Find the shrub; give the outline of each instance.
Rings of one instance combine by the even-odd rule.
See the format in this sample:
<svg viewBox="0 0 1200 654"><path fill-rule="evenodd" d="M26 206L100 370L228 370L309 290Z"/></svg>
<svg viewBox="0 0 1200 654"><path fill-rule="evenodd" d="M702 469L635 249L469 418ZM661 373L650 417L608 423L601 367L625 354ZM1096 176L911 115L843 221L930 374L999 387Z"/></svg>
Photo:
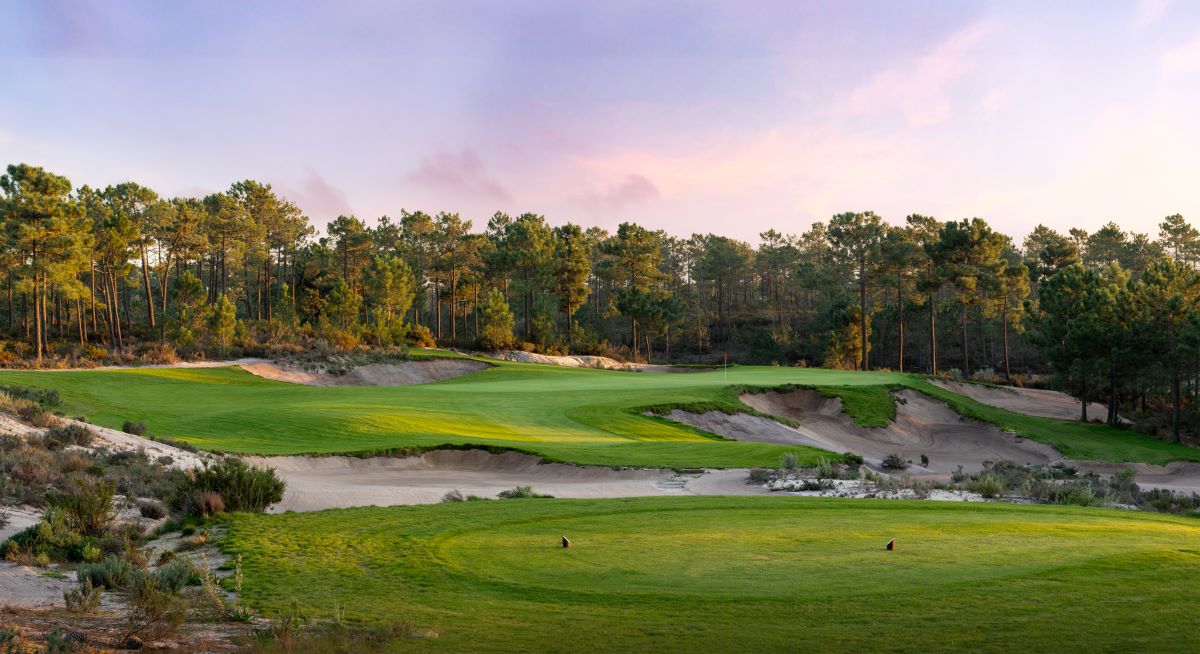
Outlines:
<svg viewBox="0 0 1200 654"><path fill-rule="evenodd" d="M67 610L72 612L89 613L95 610L99 607L101 599L101 588L94 587L89 579L80 579L79 588L74 590L64 591L64 599Z"/></svg>
<svg viewBox="0 0 1200 654"><path fill-rule="evenodd" d="M967 488L972 492L976 493L985 498L990 499L1001 496L1005 489L1005 485L1002 479L998 475L990 473L986 473L967 481Z"/></svg>
<svg viewBox="0 0 1200 654"><path fill-rule="evenodd" d="M49 506L63 515L69 527L83 536L99 536L105 533L116 518L117 512L114 501L115 486L111 483L82 478L75 478L72 483L72 492L64 494L53 494L48 497Z"/></svg>
<svg viewBox="0 0 1200 654"><path fill-rule="evenodd" d="M225 506L223 499L220 494L213 491L203 490L198 490L193 493L190 506L185 512L205 516L209 516L224 512Z"/></svg>
<svg viewBox="0 0 1200 654"><path fill-rule="evenodd" d="M26 387L14 385L0 385L0 391L13 398L25 400L35 403L45 408L53 407L61 404L61 399L57 389L46 389L34 387Z"/></svg>
<svg viewBox="0 0 1200 654"><path fill-rule="evenodd" d="M797 455L793 452L785 452L780 458L780 468L785 470L792 471L796 470L798 462Z"/></svg>
<svg viewBox="0 0 1200 654"><path fill-rule="evenodd" d="M851 452L847 452L842 455L844 461L848 464L854 466L862 466L864 463L864 459L861 455Z"/></svg>
<svg viewBox="0 0 1200 654"><path fill-rule="evenodd" d="M206 463L204 467L196 470L177 487L173 500L175 506L181 510L195 513L200 508L196 503L198 491L208 491L219 496L223 510L261 512L269 506L282 500L286 485L273 469L253 467L239 459L227 458L215 463Z"/></svg>
<svg viewBox="0 0 1200 654"><path fill-rule="evenodd" d="M463 502L467 500L461 491L457 489L453 489L446 492L442 498L442 502Z"/></svg>
<svg viewBox="0 0 1200 654"><path fill-rule="evenodd" d="M47 449L56 450L72 445L83 446L90 445L95 438L95 434L90 428L77 424L71 423L53 427L45 433L44 439Z"/></svg>
<svg viewBox="0 0 1200 654"><path fill-rule="evenodd" d="M930 463L929 457L925 454L920 454L921 467L928 467Z"/></svg>
<svg viewBox="0 0 1200 654"><path fill-rule="evenodd" d="M21 419L38 428L47 428L57 424L58 420L52 414L35 404L30 404L19 408L17 414Z"/></svg>
<svg viewBox="0 0 1200 654"><path fill-rule="evenodd" d="M899 454L889 454L882 460L881 465L884 469L893 470L904 470L910 468L910 462L901 457Z"/></svg>
<svg viewBox="0 0 1200 654"><path fill-rule="evenodd" d="M518 486L508 490L502 491L497 496L502 499L515 499L538 498L552 498L552 495L540 494L534 492L531 486L527 485L523 486Z"/></svg>
<svg viewBox="0 0 1200 654"><path fill-rule="evenodd" d="M191 562L184 558L174 558L157 569L155 573L155 579L159 588L175 593L180 592L185 586L199 584L200 576Z"/></svg>
<svg viewBox="0 0 1200 654"><path fill-rule="evenodd" d="M186 605L177 594L160 586L156 577L144 573L135 576L128 589L129 610L126 631L128 636L136 636L149 640L157 640L175 633L186 617Z"/></svg>
<svg viewBox="0 0 1200 654"><path fill-rule="evenodd" d="M125 421L122 427L122 431L129 434L137 436L143 436L146 432L146 425L142 422Z"/></svg>
<svg viewBox="0 0 1200 654"><path fill-rule="evenodd" d="M138 502L139 512L141 516L149 519L156 520L166 517L167 513L166 509L162 503L154 500L143 500Z"/></svg>
<svg viewBox="0 0 1200 654"><path fill-rule="evenodd" d="M112 590L118 590L129 584L133 577L135 570L129 561L119 556L109 556L97 563L83 563L77 569L76 574L81 584L86 581L94 587Z"/></svg>
<svg viewBox="0 0 1200 654"><path fill-rule="evenodd" d="M748 479L748 483L759 484L763 484L769 482L772 477L771 471L763 468L755 468L750 471Z"/></svg>

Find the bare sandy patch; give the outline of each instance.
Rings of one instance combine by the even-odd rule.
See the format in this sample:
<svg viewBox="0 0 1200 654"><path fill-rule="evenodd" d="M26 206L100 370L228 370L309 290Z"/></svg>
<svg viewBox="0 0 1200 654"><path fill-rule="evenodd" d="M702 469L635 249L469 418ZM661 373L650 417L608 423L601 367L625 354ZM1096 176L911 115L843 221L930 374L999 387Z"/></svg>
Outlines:
<svg viewBox="0 0 1200 654"><path fill-rule="evenodd" d="M985 404L1018 413L1040 417L1076 421L1080 419L1082 407L1080 400L1064 393L1052 390L1011 387L995 387L979 384L930 379L930 383L946 390L960 394ZM1088 415L1091 420L1104 420L1107 414L1107 408L1104 404L1092 402L1088 406Z"/></svg>
<svg viewBox="0 0 1200 654"><path fill-rule="evenodd" d="M838 453L855 452L876 468L888 454L896 454L915 462L911 470L914 474L946 476L960 467L969 472L981 470L985 461L1007 460L1028 464L1046 464L1062 459L1057 451L1048 445L1020 438L991 425L962 417L945 404L912 390L896 391L897 418L885 428L872 429L856 426L842 408L840 399L823 397L817 391L802 389L784 393L743 394L740 401L761 412L794 420L799 424L793 427L759 416L747 414L729 415L713 412L700 415L675 412L667 417L734 439L812 446ZM928 466L919 465L921 454L929 458Z"/></svg>
<svg viewBox="0 0 1200 654"><path fill-rule="evenodd" d="M624 362L607 357L590 355L576 355L556 356L513 350L494 353L487 355L492 358L514 362L607 370L646 372L668 372L673 373L704 372L712 369L704 367L678 366Z"/></svg>
<svg viewBox="0 0 1200 654"><path fill-rule="evenodd" d="M483 362L467 359L434 359L361 365L342 375L335 375L274 362L259 360L240 363L241 368L257 376L277 381L314 386L395 386L421 384L453 378L487 369L489 365Z"/></svg>
<svg viewBox="0 0 1200 654"><path fill-rule="evenodd" d="M301 457L245 457L249 463L274 468L287 484L284 500L271 508L271 512L316 510L357 506L438 503L451 490L493 499L500 491L529 484L538 492L565 498L610 498L684 493L682 486L671 481L677 476L671 470L617 469L541 463L538 457L513 452L494 454L481 450L440 450L409 458Z"/></svg>

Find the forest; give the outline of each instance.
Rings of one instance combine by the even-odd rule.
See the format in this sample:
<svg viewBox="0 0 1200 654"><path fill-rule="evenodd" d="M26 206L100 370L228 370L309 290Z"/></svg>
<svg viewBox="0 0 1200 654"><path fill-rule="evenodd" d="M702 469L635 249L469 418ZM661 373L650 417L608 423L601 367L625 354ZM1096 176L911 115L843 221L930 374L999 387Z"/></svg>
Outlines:
<svg viewBox="0 0 1200 654"><path fill-rule="evenodd" d="M1156 234L1129 233L1111 221L1092 233L1076 228L1064 234L1040 225L1018 242L979 218L948 220L915 214L886 220L870 211L839 213L799 234L768 230L755 245L715 234L672 235L625 221L614 231L552 221L541 215L496 213L480 225L455 213L408 211L367 221L351 216L312 219L266 184L247 179L206 197L164 197L134 181L95 189L32 165L15 164L0 179L4 307L0 307L1 363L8 366L83 366L115 361L258 355L307 349L343 350L432 346L491 351L513 348L548 353L599 354L637 361L754 364L920 372L1000 383L1048 383L1110 407L1104 420L1119 425L1123 415L1158 416L1144 427L1176 440L1195 436L1200 375L1200 234L1179 215L1163 217Z"/></svg>

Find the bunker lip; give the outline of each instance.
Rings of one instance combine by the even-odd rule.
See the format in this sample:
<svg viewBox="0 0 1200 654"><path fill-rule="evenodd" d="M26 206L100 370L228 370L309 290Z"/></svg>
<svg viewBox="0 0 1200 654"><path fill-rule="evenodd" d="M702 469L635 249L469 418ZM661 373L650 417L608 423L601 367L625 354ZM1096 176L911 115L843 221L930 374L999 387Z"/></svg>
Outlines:
<svg viewBox="0 0 1200 654"><path fill-rule="evenodd" d="M1031 416L1072 421L1079 421L1082 407L1079 399L1058 391L1013 387L994 387L981 384L960 382L936 379L929 379L930 383L938 387L970 398L987 405ZM1088 406L1089 417L1104 417L1107 413L1106 405L1092 401Z"/></svg>
<svg viewBox="0 0 1200 654"><path fill-rule="evenodd" d="M450 379L490 368L489 364L469 359L443 358L434 358L392 363L370 364L359 366L342 375L334 375L264 360L245 361L239 364L242 369L257 376L275 381L314 386L398 386L420 384Z"/></svg>

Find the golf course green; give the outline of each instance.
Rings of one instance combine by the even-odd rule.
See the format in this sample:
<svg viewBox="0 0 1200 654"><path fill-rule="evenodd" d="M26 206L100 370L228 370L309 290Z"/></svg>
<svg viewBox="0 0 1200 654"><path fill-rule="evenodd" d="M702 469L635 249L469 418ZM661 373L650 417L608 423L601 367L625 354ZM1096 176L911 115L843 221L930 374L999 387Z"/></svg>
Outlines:
<svg viewBox="0 0 1200 654"><path fill-rule="evenodd" d="M396 643L404 651L489 652L914 651L1183 651L1193 645L1200 604L1186 600L1200 581L1200 523L1192 519L1117 510L1055 506L769 497L755 498L676 497L615 500L503 500L276 515L233 514L224 549L243 558L245 602L275 615L296 603L305 616L320 618L342 610L347 621L403 624L434 638ZM886 552L884 544L895 536L899 548ZM559 545L563 534L573 540L569 550Z"/></svg>
<svg viewBox="0 0 1200 654"><path fill-rule="evenodd" d="M0 384L56 388L64 401L59 410L107 427L120 428L125 421L143 422L151 435L179 439L205 450L262 455L349 453L360 454L409 448L472 445L517 449L559 461L596 465L670 467L748 467L777 465L782 452L797 452L800 463L811 463L832 453L805 447L728 440L644 413L645 407L680 406L694 410L750 411L736 399L740 388L806 384L844 397L846 410L863 425L887 424L891 387L908 386L948 402L957 412L994 423L1017 434L1056 446L1067 458L1156 463L1200 458L1200 450L1105 426L1025 416L986 405L927 383L922 376L887 372L859 372L776 367L744 367L688 373L625 372L499 362L489 369L440 382L393 387L316 387L266 380L237 368L151 368L85 371L0 371Z"/></svg>

